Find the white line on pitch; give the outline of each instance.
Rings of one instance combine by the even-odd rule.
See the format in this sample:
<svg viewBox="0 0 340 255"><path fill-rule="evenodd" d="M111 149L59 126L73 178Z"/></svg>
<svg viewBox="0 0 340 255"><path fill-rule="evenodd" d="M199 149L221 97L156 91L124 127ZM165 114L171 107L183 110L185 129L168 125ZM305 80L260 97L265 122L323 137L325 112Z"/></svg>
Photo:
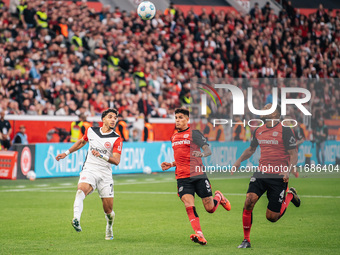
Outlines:
<svg viewBox="0 0 340 255"><path fill-rule="evenodd" d="M46 184L38 184L33 186L40 187L48 187L50 185Z"/></svg>
<svg viewBox="0 0 340 255"><path fill-rule="evenodd" d="M61 183L58 185L65 186L71 186L75 184L71 183Z"/></svg>

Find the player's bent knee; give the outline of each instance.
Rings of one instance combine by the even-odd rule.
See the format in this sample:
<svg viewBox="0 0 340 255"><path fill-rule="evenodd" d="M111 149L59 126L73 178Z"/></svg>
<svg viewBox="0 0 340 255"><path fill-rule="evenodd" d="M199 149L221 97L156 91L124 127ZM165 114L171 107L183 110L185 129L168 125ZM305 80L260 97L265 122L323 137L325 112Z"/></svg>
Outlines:
<svg viewBox="0 0 340 255"><path fill-rule="evenodd" d="M267 220L274 223L275 222L279 219L277 218L279 217L267 216Z"/></svg>
<svg viewBox="0 0 340 255"><path fill-rule="evenodd" d="M184 204L186 208L189 207L194 206L194 197L190 195L183 195L181 199L181 200Z"/></svg>
<svg viewBox="0 0 340 255"><path fill-rule="evenodd" d="M184 202L183 200L184 205L186 208L189 207L195 206L193 203L189 202Z"/></svg>
<svg viewBox="0 0 340 255"><path fill-rule="evenodd" d="M86 198L87 193L85 192L87 191L80 188L78 188L76 194L76 196L78 196L82 195L82 192Z"/></svg>
<svg viewBox="0 0 340 255"><path fill-rule="evenodd" d="M213 212L214 206L214 204L210 205L205 205L205 210L209 213L213 213L214 211Z"/></svg>
<svg viewBox="0 0 340 255"><path fill-rule="evenodd" d="M205 197L207 198L203 198L202 200L204 207L207 212L212 213L212 209L213 210L215 205L214 204L213 198L211 197Z"/></svg>
<svg viewBox="0 0 340 255"><path fill-rule="evenodd" d="M82 183L78 184L78 185L77 189L83 191L86 197L90 192L91 192L93 188L92 187L90 184L85 183Z"/></svg>
<svg viewBox="0 0 340 255"><path fill-rule="evenodd" d="M266 215L267 220L274 223L274 222L278 221L280 215L279 213L267 212Z"/></svg>

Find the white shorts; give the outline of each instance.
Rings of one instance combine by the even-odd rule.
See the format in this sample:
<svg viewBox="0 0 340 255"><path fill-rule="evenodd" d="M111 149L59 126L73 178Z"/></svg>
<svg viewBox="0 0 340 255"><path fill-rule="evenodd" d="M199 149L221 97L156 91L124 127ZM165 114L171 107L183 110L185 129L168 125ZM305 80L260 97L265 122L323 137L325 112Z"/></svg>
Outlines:
<svg viewBox="0 0 340 255"><path fill-rule="evenodd" d="M98 191L98 193L101 198L109 198L114 197L113 182L113 181L112 177L107 177L100 175L98 175L92 172L86 171L83 170L80 174L80 176L78 184L81 183L87 183L91 185L93 189L89 194L91 194L96 188Z"/></svg>

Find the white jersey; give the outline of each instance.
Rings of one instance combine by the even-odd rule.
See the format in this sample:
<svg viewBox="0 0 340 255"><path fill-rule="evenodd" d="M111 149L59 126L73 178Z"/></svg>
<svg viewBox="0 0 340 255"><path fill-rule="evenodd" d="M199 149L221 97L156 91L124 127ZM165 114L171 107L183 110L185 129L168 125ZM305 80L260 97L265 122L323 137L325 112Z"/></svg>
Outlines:
<svg viewBox="0 0 340 255"><path fill-rule="evenodd" d="M111 157L113 153L117 153L121 154L122 148L122 140L118 134L112 130L110 133L102 133L101 128L99 127L89 127L86 131L83 137L84 140L89 142L89 147L87 156L83 166L83 170L88 170L100 174L112 176L111 164L105 160L101 158L94 156L91 151L95 150L104 155Z"/></svg>

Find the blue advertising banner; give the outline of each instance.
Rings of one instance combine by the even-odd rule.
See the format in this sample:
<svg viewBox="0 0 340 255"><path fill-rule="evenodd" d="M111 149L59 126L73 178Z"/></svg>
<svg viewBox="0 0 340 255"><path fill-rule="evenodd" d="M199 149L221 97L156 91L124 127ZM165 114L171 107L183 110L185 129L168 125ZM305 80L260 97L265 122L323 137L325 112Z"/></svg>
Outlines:
<svg viewBox="0 0 340 255"><path fill-rule="evenodd" d="M117 166L113 166L113 174L142 173L145 167L150 167L153 172L161 172L160 164L164 161L169 162L174 161L173 156L173 152L170 142L161 142L147 143L140 142L136 143L124 143L120 164ZM87 154L88 144L78 151L71 154L66 158L57 162L55 159L56 155L67 150L73 144L67 143L52 143L48 144L36 144L35 165L35 170L38 178L74 176L78 176L81 170ZM234 164L238 157L240 157L244 150L250 146L250 142L210 142L212 152L211 156L203 159L204 166L213 165L226 166ZM325 147L325 164L335 164L336 157L340 157L340 142L336 141L327 141ZM305 160L305 154L312 154L311 161L312 164L318 164L316 153L316 146L306 140L299 148L299 154L298 165L304 164ZM254 155L249 159L243 162L241 166L257 166L260 156L260 148L258 147Z"/></svg>
<svg viewBox="0 0 340 255"><path fill-rule="evenodd" d="M113 166L113 174L142 173L145 167L150 167L153 172L157 172L161 171L160 164L164 161L170 162L174 161L173 157L173 153L170 142L159 142L149 143L139 142L137 143L124 143L120 163L118 166ZM81 149L71 154L67 157L59 162L55 160L56 155L65 151L71 147L72 143L43 143L39 144L36 144L35 164L35 170L38 178L60 177L73 176L78 176L81 170L87 154L88 144Z"/></svg>
<svg viewBox="0 0 340 255"><path fill-rule="evenodd" d="M299 155L298 161L298 165L301 165L305 163L305 155L308 154L312 154L311 160L311 164L321 164L321 162L318 162L316 155L316 144L309 141L305 141L304 143L299 146L298 156ZM330 140L325 142L325 148L324 150L325 160L324 164L328 165L329 164L334 164L336 160L336 157L340 157L340 141Z"/></svg>
<svg viewBox="0 0 340 255"><path fill-rule="evenodd" d="M209 142L212 152L212 156L208 157L203 160L204 165L223 166L233 165L238 158L240 157L244 150L250 146L250 142L234 141L236 142L227 142L223 143L219 142ZM317 160L316 151L316 145L309 141L305 141L304 143L299 146L298 155L298 165L304 165L306 157L304 156L307 154L312 154L311 160L311 164L322 164ZM336 160L336 157L340 157L340 141L328 140L330 141L326 141L324 150L325 160L324 164L334 164ZM259 162L260 154L260 148L258 147L256 151L251 158L241 163L242 166L257 166Z"/></svg>
<svg viewBox="0 0 340 255"><path fill-rule="evenodd" d="M250 146L249 142L234 141L236 142L209 142L212 153L210 157L203 158L203 164L206 166L232 166L241 155L245 149L246 149ZM257 166L259 161L260 155L260 148L258 147L256 151L251 158L241 163L242 166Z"/></svg>

